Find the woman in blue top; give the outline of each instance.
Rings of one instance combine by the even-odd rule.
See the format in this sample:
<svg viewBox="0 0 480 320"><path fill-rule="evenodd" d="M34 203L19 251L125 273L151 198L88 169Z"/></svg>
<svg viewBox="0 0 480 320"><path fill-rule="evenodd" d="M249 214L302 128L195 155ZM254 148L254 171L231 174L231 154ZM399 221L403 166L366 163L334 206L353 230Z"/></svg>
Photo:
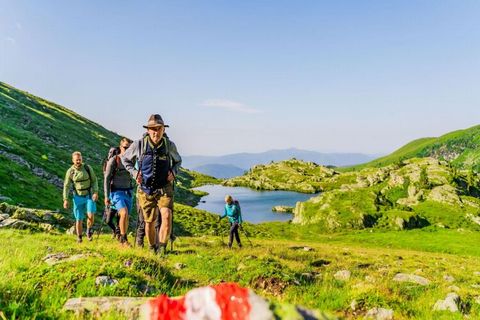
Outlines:
<svg viewBox="0 0 480 320"><path fill-rule="evenodd" d="M232 196L228 195L225 198L225 203L224 214L218 219L220 220L225 217L228 217L231 226L230 230L228 247L231 248L233 243L233 238L234 236L239 247L242 247L240 240L239 234L238 230L242 221L241 210L238 201L233 201Z"/></svg>

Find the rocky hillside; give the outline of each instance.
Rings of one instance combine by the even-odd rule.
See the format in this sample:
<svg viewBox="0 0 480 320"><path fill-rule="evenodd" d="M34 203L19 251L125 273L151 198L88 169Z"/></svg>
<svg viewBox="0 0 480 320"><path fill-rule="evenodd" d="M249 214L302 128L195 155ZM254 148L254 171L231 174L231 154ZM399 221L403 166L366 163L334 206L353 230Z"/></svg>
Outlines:
<svg viewBox="0 0 480 320"><path fill-rule="evenodd" d="M467 129L454 131L437 138L422 138L411 142L397 150L391 154L361 165L351 167L346 170L357 170L368 167L380 167L399 162L406 159L417 157L431 157L436 159L449 161L454 166L460 168L471 168L478 172L480 171L480 127L478 125Z"/></svg>
<svg viewBox="0 0 480 320"><path fill-rule="evenodd" d="M109 147L118 145L120 136L64 107L12 87L4 83L0 82L0 166L0 180L4 182L0 187L0 201L35 208L60 210L62 205L61 192L65 171L71 164L71 153L77 150L81 151L84 157L84 162L91 164L98 177L103 180L102 169L102 162L107 153ZM216 181L190 171L183 171L180 178L180 182L177 189L177 200L186 204L195 204L200 197L188 189L195 185L194 179L205 181Z"/></svg>
<svg viewBox="0 0 480 320"><path fill-rule="evenodd" d="M223 184L227 186L242 186L260 190L286 190L307 193L315 193L323 190L322 185L322 181L326 178L330 178L339 173L333 170L323 166L318 165L312 162L306 162L294 159L284 161L274 162L267 165L257 165L251 168L245 175L226 180Z"/></svg>
<svg viewBox="0 0 480 320"><path fill-rule="evenodd" d="M459 170L453 167L449 163L432 158L416 158L379 168L367 168L357 172L350 172L339 174L322 181L326 191L306 202L298 203L294 211L294 223L305 224L318 224L327 230L360 229L370 227L401 229L419 228L433 225L449 228L478 228L480 217L477 216L480 208L480 192L478 188L479 176L471 170ZM349 182L340 184L339 181ZM333 187L327 189L328 184Z"/></svg>

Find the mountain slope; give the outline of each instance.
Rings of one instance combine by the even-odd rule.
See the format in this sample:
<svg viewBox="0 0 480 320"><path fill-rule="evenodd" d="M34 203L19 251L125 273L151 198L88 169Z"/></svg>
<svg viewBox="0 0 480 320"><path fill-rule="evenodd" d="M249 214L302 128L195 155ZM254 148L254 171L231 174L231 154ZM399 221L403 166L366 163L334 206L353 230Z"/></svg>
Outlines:
<svg viewBox="0 0 480 320"><path fill-rule="evenodd" d="M100 194L103 194L103 185L102 162L107 153L109 147L118 145L120 136L64 107L12 87L0 81L0 165L0 180L4 182L0 187L0 202L4 201L13 204L19 204L30 207L56 210L61 210L62 202L61 190L65 172L71 164L71 153L76 150L81 151L85 162L91 165L99 179ZM188 204L195 204L200 197L188 189L195 179L215 181L193 172L182 171L176 191L178 201ZM102 206L100 201L100 211Z"/></svg>
<svg viewBox="0 0 480 320"><path fill-rule="evenodd" d="M415 157L432 157L437 159L450 161L452 165L462 168L473 168L476 172L480 171L480 124L473 127L461 130L451 132L436 138L423 138L412 141L389 155L385 156L370 162L344 169L345 170L357 170L368 167L379 167L391 164Z"/></svg>

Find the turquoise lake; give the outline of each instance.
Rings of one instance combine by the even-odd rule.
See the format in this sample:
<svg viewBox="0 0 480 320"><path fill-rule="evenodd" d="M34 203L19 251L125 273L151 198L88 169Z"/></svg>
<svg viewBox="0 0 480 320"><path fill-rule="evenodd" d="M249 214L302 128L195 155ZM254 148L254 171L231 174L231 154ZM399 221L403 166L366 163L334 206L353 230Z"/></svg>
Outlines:
<svg viewBox="0 0 480 320"><path fill-rule="evenodd" d="M286 191L259 191L242 187L228 187L217 185L206 185L195 189L200 190L210 193L208 196L202 197L201 201L196 208L223 215L225 195L230 194L232 197L240 202L243 220L253 223L257 223L271 221L287 221L292 219L292 214L286 213L276 213L271 210L273 206L282 205L294 207L297 201L305 201L317 194L308 194Z"/></svg>

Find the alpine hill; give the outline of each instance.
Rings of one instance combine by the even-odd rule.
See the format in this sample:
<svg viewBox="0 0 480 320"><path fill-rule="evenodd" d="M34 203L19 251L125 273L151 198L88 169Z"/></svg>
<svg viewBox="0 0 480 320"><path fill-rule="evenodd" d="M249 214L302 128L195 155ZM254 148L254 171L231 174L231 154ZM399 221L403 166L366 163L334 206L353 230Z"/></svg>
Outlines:
<svg viewBox="0 0 480 320"><path fill-rule="evenodd" d="M422 158L425 157L431 157L440 160L446 160L453 166L459 168L471 168L476 172L480 171L480 125L469 128L455 131L443 135L439 137L421 138L413 141L407 144L390 154L367 163L347 168L343 170L357 170L368 167L380 167L400 162L404 160L416 157Z"/></svg>
<svg viewBox="0 0 480 320"><path fill-rule="evenodd" d="M60 210L62 203L61 191L65 172L71 164L71 153L77 150L82 152L84 162L91 165L99 179L100 199L103 199L103 175L101 171L102 162L111 146L117 146L121 138L117 133L108 130L102 126L62 106L0 82L0 118L1 122L0 131L0 179L4 182L0 188L0 201L32 208ZM194 205L199 200L200 196L189 189L193 183L194 177L201 179L211 179L193 172L182 170L177 187L177 202ZM101 210L102 205L100 200L99 205Z"/></svg>

